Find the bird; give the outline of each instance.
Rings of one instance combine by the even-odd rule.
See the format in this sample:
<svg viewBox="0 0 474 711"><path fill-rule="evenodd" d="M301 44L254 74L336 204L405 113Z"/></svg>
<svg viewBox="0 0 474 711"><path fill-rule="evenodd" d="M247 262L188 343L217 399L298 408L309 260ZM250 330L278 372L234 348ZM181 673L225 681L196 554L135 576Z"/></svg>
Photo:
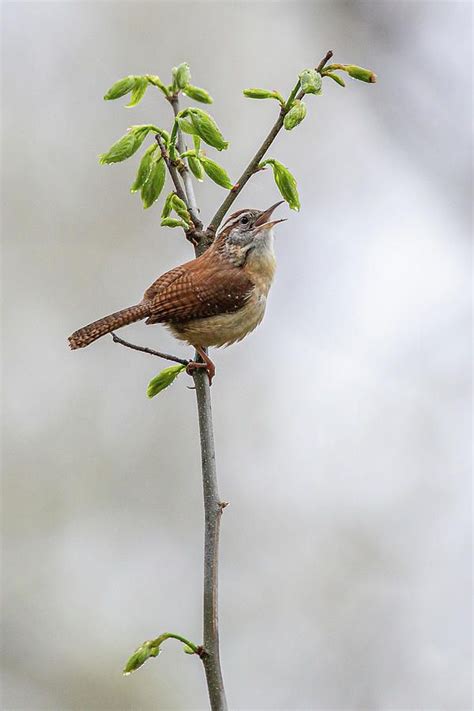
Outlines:
<svg viewBox="0 0 474 711"><path fill-rule="evenodd" d="M226 346L241 340L259 325L264 316L268 294L274 278L276 263L274 248L274 227L285 219L272 220L273 211L285 201L279 201L265 210L243 209L233 213L226 221L209 248L198 257L174 268L160 276L145 292L140 302L97 320L75 331L68 339L72 350L87 346L103 336L132 323L142 320L147 324L164 324L174 337L194 347L203 361L189 361L186 371L191 374L198 368L205 368L210 384L215 374L215 365L206 352L206 348Z"/></svg>

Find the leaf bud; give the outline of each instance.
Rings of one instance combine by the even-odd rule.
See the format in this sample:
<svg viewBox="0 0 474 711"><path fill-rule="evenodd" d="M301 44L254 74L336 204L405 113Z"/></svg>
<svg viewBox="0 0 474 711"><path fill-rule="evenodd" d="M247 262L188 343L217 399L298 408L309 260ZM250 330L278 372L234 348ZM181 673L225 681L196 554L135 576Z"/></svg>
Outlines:
<svg viewBox="0 0 474 711"><path fill-rule="evenodd" d="M298 124L302 122L306 115L307 111L305 104L301 100L296 100L293 105L289 112L285 115L284 120L284 128L287 130L291 130L297 126Z"/></svg>
<svg viewBox="0 0 474 711"><path fill-rule="evenodd" d="M223 137L214 119L207 113L201 109L197 108L190 108L188 111L191 121L196 133L201 137L203 141L220 151L226 149L229 145Z"/></svg>
<svg viewBox="0 0 474 711"><path fill-rule="evenodd" d="M132 655L128 660L123 670L123 675L129 675L143 665L149 658L158 656L159 652L159 647L154 647L151 642L144 642Z"/></svg>
<svg viewBox="0 0 474 711"><path fill-rule="evenodd" d="M344 65L347 72L352 78L369 83L375 83L377 78L376 74L370 70L354 65Z"/></svg>
<svg viewBox="0 0 474 711"><path fill-rule="evenodd" d="M300 203L296 185L296 180L289 170L280 162L274 159L268 159L261 163L259 167L265 167L265 165L270 164L273 169L274 180L282 196L286 201L291 209L298 211L300 208Z"/></svg>
<svg viewBox="0 0 474 711"><path fill-rule="evenodd" d="M162 156L157 160L153 161L147 180L142 186L141 191L141 195L144 209L149 208L158 198L164 186L166 175L166 166Z"/></svg>
<svg viewBox="0 0 474 711"><path fill-rule="evenodd" d="M215 183L227 189L232 189L233 185L227 173L224 168L214 161L205 156L201 156L199 158L206 173Z"/></svg>
<svg viewBox="0 0 474 711"><path fill-rule="evenodd" d="M177 89L183 89L190 83L191 79L191 75L190 68L188 63L184 62L177 67L173 71L173 79Z"/></svg>
<svg viewBox="0 0 474 711"><path fill-rule="evenodd" d="M188 158L188 164L191 171L195 177L198 181L202 182L204 177L204 170L200 161L196 156L191 156L191 154Z"/></svg>
<svg viewBox="0 0 474 711"><path fill-rule="evenodd" d="M202 103L209 104L213 103L213 99L210 95L205 89L188 84L183 89L183 93L190 98L194 100Z"/></svg>
<svg viewBox="0 0 474 711"><path fill-rule="evenodd" d="M174 194L171 200L172 207L178 215L187 225L189 227L191 222L191 218L186 204L178 195Z"/></svg>
<svg viewBox="0 0 474 711"><path fill-rule="evenodd" d="M169 217L161 219L161 226L166 226L172 228L182 227L185 231L189 229L189 225L184 222L183 220ZM153 395L148 394L149 397L153 397Z"/></svg>
<svg viewBox="0 0 474 711"><path fill-rule="evenodd" d="M338 84L343 87L345 87L345 83L343 79L338 75L334 73L330 72L327 72L323 75L329 77Z"/></svg>
<svg viewBox="0 0 474 711"><path fill-rule="evenodd" d="M136 76L130 75L113 84L104 96L104 100L114 100L123 96L130 92L134 88L136 81Z"/></svg>
<svg viewBox="0 0 474 711"><path fill-rule="evenodd" d="M152 165L153 155L159 146L155 144L149 147L145 152L140 162L135 180L131 188L131 192L136 192L141 188L148 178L151 170Z"/></svg>
<svg viewBox="0 0 474 711"><path fill-rule="evenodd" d="M301 72L299 76L301 87L305 94L321 94L321 88L322 82L321 75L314 69L307 69Z"/></svg>
<svg viewBox="0 0 474 711"><path fill-rule="evenodd" d="M282 100L278 92L257 88L250 88L243 90L243 93L246 97L256 99L275 99Z"/></svg>

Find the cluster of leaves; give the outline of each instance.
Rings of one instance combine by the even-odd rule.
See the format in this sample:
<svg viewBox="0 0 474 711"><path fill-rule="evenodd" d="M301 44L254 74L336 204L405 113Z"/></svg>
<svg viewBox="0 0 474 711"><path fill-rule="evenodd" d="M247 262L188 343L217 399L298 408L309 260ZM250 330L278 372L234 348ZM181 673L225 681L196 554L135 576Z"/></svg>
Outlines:
<svg viewBox="0 0 474 711"><path fill-rule="evenodd" d="M122 162L135 154L149 133L160 137L163 147L178 170L182 169L184 161L197 179L201 182L206 175L217 184L229 190L234 186L224 168L205 154L201 147L201 142L220 151L227 149L229 144L224 138L213 117L201 108L187 107L176 116L171 132L151 124L130 127L127 133L114 143L108 151L100 156L100 163L107 164ZM148 86L158 87L170 102L181 92L192 100L211 105L213 99L205 89L192 85L190 70L186 62L172 70L172 81L168 86L156 75L131 75L120 80L111 87L103 97L107 100L114 100L130 94L130 100L126 107L136 106L142 99ZM131 192L140 191L144 208L149 208L158 198L162 192L166 178L166 166L161 149L156 141L145 150L140 162L135 179L131 187ZM186 229L190 224L189 214L183 201L177 202L176 194L172 200L171 193L166 200L162 215L162 225L170 227L182 227ZM178 129L192 136L194 148L179 155L177 147ZM172 208L177 212L178 218L169 217Z"/></svg>
<svg viewBox="0 0 474 711"><path fill-rule="evenodd" d="M189 107L177 113L171 132L152 124L132 126L108 151L100 156L100 163L107 164L121 162L135 154L150 133L160 137L163 147L178 170L187 166L198 181L202 181L207 176L218 185L229 191L233 188L233 183L226 171L219 163L209 157L202 148L202 143L219 151L226 150L229 145L212 116L201 108ZM377 79L372 71L353 65L332 64L328 66L320 73L314 69L306 69L300 73L297 84L286 101L279 91L254 88L244 90L244 96L254 99L272 99L278 101L281 107L284 128L290 132L305 119L308 111L302 97L321 94L322 78L327 76L343 87L346 83L336 72L343 71L353 78L367 82L373 82ZM107 100L114 100L130 94L130 100L126 107L134 107L140 102L149 86L157 87L170 102L180 93L197 102L211 104L213 99L205 89L192 85L189 64L183 63L173 69L171 84L166 84L156 75L130 75L116 82L103 97ZM160 146L155 142L144 151L130 192L140 192L144 208L150 208L162 193L166 180L166 165ZM295 178L288 168L274 158L268 158L259 165L259 170L271 165L276 186L292 210L300 210L300 202ZM190 215L184 202L174 193L170 193L164 203L161 225L169 227L180 227L186 230L191 227ZM179 154L177 147L178 130L192 137L194 147ZM172 211L176 212L176 217L170 216Z"/></svg>
<svg viewBox="0 0 474 711"><path fill-rule="evenodd" d="M100 156L100 163L107 164L122 162L135 154L150 134L154 136L154 142L146 148L141 158L131 192L140 192L144 208L148 208L155 203L163 191L166 181L167 161L180 171L188 168L198 181L203 181L206 176L222 188L232 191L234 184L224 168L206 154L203 145L221 152L228 148L229 142L225 139L213 117L201 108L191 106L177 112L170 132L153 124L131 126L126 133L105 153ZM345 83L338 72L344 72L354 79L369 83L376 82L376 75L370 70L353 65L332 64L325 66L319 71L315 69L305 69L299 74L297 83L287 99L278 91L259 88L244 89L243 94L248 98L260 100L270 99L279 102L282 125L288 132L294 129L306 118L307 108L303 99L309 95L319 96L322 92L322 79L328 77L344 88ZM194 101L209 105L214 101L206 89L191 85L191 73L188 63L183 63L172 69L171 84L166 84L156 75L130 75L116 82L105 94L104 99L114 100L130 94L130 100L126 107L134 107L142 100L149 85L158 88L170 103L181 93ZM275 183L280 193L291 209L300 210L300 202L296 181L289 169L275 158L270 157L260 162L256 169L263 170L270 165ZM165 199L161 215L161 226L191 231L193 227L191 216L186 202L172 190ZM174 365L165 369L149 383L147 394L151 398L168 387L184 369L186 365ZM178 146L179 131L191 137L193 147L180 152ZM147 651L147 647L142 650L143 655Z"/></svg>

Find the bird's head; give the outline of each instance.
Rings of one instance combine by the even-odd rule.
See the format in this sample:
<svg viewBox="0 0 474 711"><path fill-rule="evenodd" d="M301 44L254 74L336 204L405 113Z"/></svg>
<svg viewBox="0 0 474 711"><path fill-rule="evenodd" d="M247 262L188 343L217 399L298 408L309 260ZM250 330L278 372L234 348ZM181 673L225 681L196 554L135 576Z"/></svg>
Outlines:
<svg viewBox="0 0 474 711"><path fill-rule="evenodd" d="M271 220L274 211L283 201L279 201L267 209L262 211L254 209L244 209L236 212L231 215L224 224L219 233L218 240L221 244L235 249L242 248L246 251L252 248L272 240L273 232L273 227L284 219Z"/></svg>

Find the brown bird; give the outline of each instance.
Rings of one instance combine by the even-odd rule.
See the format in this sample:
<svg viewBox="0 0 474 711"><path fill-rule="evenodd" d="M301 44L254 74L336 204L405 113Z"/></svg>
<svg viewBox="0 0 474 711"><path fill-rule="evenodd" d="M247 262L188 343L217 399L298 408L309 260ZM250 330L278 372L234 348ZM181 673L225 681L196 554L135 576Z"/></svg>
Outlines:
<svg viewBox="0 0 474 711"><path fill-rule="evenodd" d="M160 277L147 289L141 302L100 319L74 332L69 338L70 349L82 348L110 332L137 321L146 319L146 324L164 323L175 337L194 347L204 362L189 362L188 373L197 368L206 368L211 383L216 368L204 349L208 347L229 345L242 339L260 323L265 313L266 300L275 272L273 226L283 220L271 220L272 212L282 201L263 211L251 209L240 210L229 217L213 243L201 256L169 271Z"/></svg>

